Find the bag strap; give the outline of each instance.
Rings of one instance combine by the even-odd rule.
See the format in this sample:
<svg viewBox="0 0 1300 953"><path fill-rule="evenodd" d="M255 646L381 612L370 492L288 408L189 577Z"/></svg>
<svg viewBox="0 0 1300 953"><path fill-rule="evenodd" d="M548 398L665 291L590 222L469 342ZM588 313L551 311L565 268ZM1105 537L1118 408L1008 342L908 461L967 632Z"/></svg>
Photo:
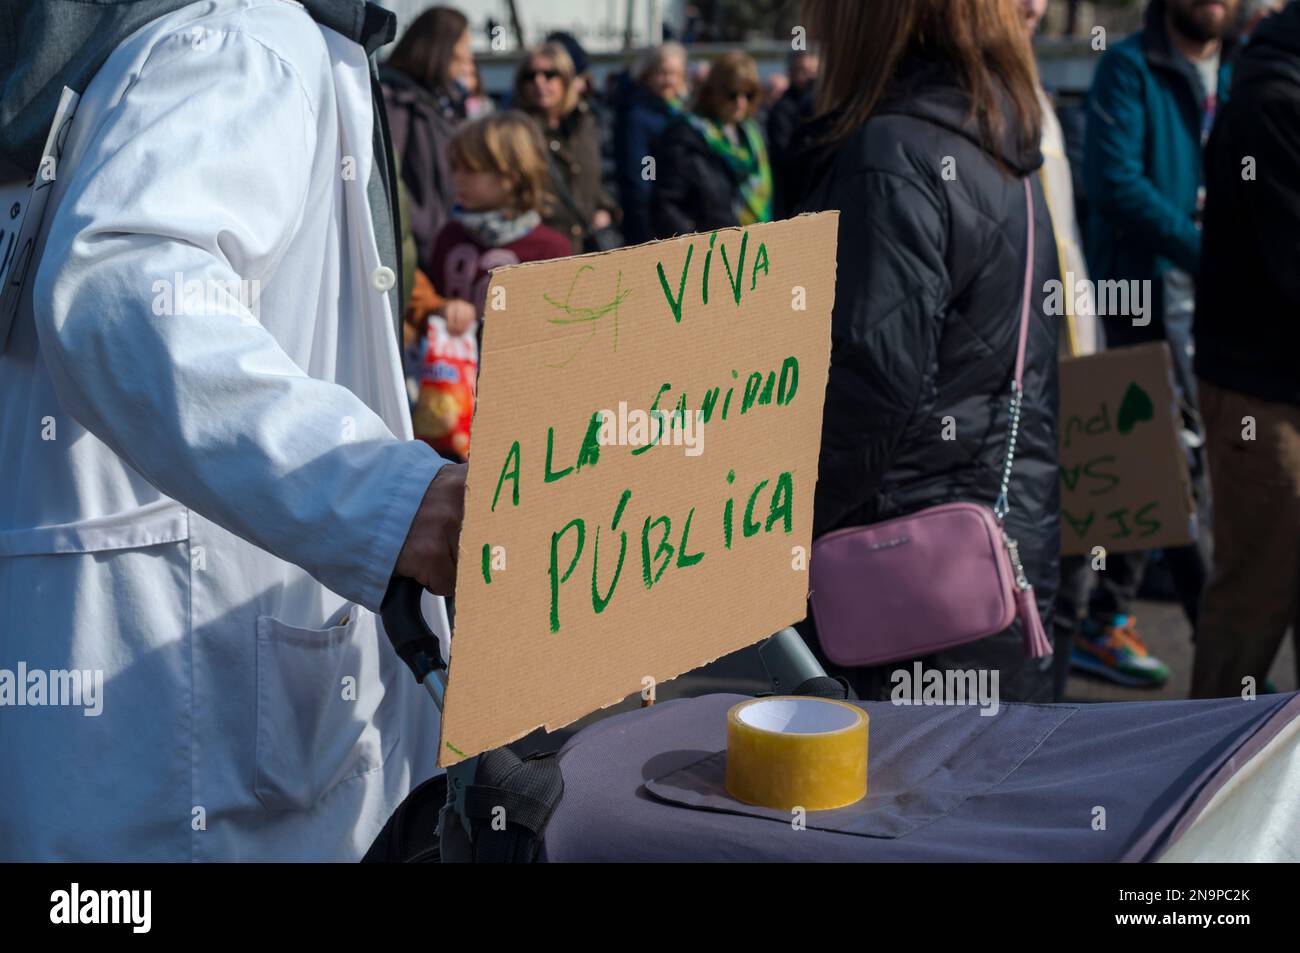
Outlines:
<svg viewBox="0 0 1300 953"><path fill-rule="evenodd" d="M995 517L1000 521L1004 519L1009 510L1008 492L1019 428L1023 398L1023 373L1027 342L1030 314L1030 299L1032 288L1035 236L1035 227L1031 178L1027 176L1023 179L1026 207L1026 242L1025 265L1018 341L1009 412L1010 418L1008 441L998 497L993 509Z"/></svg>
<svg viewBox="0 0 1300 953"><path fill-rule="evenodd" d="M584 219L571 190L564 178L563 172L553 152L549 152L548 157L548 166L550 174L553 195L581 228L584 242L591 236L590 222Z"/></svg>

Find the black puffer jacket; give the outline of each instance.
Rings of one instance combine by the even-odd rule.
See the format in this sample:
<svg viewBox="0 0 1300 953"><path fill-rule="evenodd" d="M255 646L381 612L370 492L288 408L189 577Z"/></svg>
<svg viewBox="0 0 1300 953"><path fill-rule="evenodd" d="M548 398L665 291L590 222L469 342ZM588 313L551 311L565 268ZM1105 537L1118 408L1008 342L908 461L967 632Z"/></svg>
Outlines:
<svg viewBox="0 0 1300 953"><path fill-rule="evenodd" d="M814 184L800 210L840 209L832 351L815 506L814 534L880 521L946 502L975 501L992 505L997 497L1008 428L1009 393L1015 361L1025 257L1025 203L1022 179L1042 165L1039 150L1019 148L1013 112L998 155L986 153L967 124L968 101L938 64L908 61L875 116L833 150L803 149L793 168L797 181ZM1044 314L1044 283L1059 277L1050 217L1035 174L1033 181L1036 233L1031 321L1024 378L1025 400L1010 496L1009 533L1017 539L1043 620L1050 629L1058 577L1057 360L1058 319ZM1025 658L1018 626L924 662L939 668L998 668L1003 700L1052 700L1052 661ZM882 672L853 672L861 691L875 696ZM950 417L952 438L945 440L945 418Z"/></svg>
<svg viewBox="0 0 1300 953"><path fill-rule="evenodd" d="M656 239L737 226L739 222L734 211L740 184L724 159L711 149L701 134L682 116L670 123L652 145L656 161L656 172L650 208L651 229Z"/></svg>

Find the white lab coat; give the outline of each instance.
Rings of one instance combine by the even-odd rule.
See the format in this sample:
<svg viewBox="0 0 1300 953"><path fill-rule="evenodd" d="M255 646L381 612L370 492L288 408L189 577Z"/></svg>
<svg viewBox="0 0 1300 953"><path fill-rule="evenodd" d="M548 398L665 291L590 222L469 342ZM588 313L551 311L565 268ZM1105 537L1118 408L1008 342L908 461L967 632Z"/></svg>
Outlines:
<svg viewBox="0 0 1300 953"><path fill-rule="evenodd" d="M442 460L411 435L398 351L365 189L373 159L371 95L366 53L286 0L204 0L148 24L117 47L81 97L46 214L36 269L0 365L0 669L103 671L102 714L89 716L76 706L0 706L0 859L357 860L409 788L436 773L437 711L386 644L375 613L418 503ZM180 279L259 280L260 322L239 306L192 296L178 314L168 288Z"/></svg>

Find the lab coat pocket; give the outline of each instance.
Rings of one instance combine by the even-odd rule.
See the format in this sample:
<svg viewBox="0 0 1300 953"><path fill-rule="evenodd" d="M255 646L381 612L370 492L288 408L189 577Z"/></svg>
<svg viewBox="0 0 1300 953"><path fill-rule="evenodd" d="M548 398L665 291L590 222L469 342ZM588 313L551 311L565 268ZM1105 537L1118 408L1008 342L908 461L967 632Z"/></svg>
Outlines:
<svg viewBox="0 0 1300 953"><path fill-rule="evenodd" d="M311 808L339 783L379 769L398 741L397 729L379 722L385 686L381 673L377 626L372 612L350 604L341 624L322 629L301 628L264 615L257 620L257 688L255 796L269 810L302 810Z"/></svg>

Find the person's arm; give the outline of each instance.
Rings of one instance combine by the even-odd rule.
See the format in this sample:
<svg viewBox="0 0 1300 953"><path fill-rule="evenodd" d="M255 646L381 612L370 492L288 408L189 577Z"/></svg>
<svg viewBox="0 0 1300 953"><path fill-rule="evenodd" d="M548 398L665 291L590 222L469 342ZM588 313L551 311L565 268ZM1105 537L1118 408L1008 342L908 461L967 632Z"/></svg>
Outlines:
<svg viewBox="0 0 1300 953"><path fill-rule="evenodd" d="M306 571L338 594L377 610L421 502L445 462L421 442L401 440L361 399L343 386L308 377L243 305L233 300L162 315L153 306L157 282L271 280L302 219L313 154L335 144L316 141L315 123L302 81L291 65L245 32L211 33L200 52L183 37L161 44L110 111L77 119L94 125L53 221L34 286L34 306L41 349L63 408L160 490L218 525ZM454 536L413 542L404 556L413 575L418 548L455 560ZM445 525L435 501L426 501L419 526Z"/></svg>
<svg viewBox="0 0 1300 953"><path fill-rule="evenodd" d="M1113 226L1140 237L1183 270L1195 273L1200 250L1200 231L1188 211L1176 208L1158 191L1144 168L1146 120L1139 67L1114 51L1101 59L1088 97L1084 171L1088 200Z"/></svg>
<svg viewBox="0 0 1300 953"><path fill-rule="evenodd" d="M615 140L615 176L621 200L624 230L633 240L645 240L653 233L649 219L649 207L653 183L642 178L644 158L651 155L651 143L643 114L638 110L630 108L616 117Z"/></svg>
<svg viewBox="0 0 1300 953"><path fill-rule="evenodd" d="M427 317L431 314L439 312L447 300L441 296L426 274L417 268L413 270L412 291L404 316L404 321L418 332L423 332Z"/></svg>
<svg viewBox="0 0 1300 953"><path fill-rule="evenodd" d="M588 129L582 134L579 161L582 166L582 174L588 187L581 190L592 197L593 222L586 223L597 228L606 227L619 213L618 203L606 187L602 151L604 114L592 108L587 113ZM596 218L601 212L605 212L605 222L601 225Z"/></svg>
<svg viewBox="0 0 1300 953"><path fill-rule="evenodd" d="M766 128L768 152L774 169L781 169L784 162L785 152L792 139L798 118L798 111L794 106L794 102L783 97L775 103L769 112Z"/></svg>
<svg viewBox="0 0 1300 953"><path fill-rule="evenodd" d="M699 205L696 200L697 182L691 168L692 163L689 151L680 142L680 136L667 131L658 141L656 147L656 171L650 203L650 220L653 237L659 239L695 232L697 228L691 211Z"/></svg>
<svg viewBox="0 0 1300 953"><path fill-rule="evenodd" d="M622 210L617 201L602 181L600 185L597 200L597 214L603 212L608 220L604 225L597 225L598 228L610 225L618 225L622 218Z"/></svg>
<svg viewBox="0 0 1300 953"><path fill-rule="evenodd" d="M889 469L900 438L925 401L925 384L937 347L950 283L944 259L948 226L937 196L912 180L893 173L866 171L845 178L830 194L823 206L840 209L836 283L831 335L831 364L824 405L821 467L818 476L819 526L831 526L872 498Z"/></svg>

